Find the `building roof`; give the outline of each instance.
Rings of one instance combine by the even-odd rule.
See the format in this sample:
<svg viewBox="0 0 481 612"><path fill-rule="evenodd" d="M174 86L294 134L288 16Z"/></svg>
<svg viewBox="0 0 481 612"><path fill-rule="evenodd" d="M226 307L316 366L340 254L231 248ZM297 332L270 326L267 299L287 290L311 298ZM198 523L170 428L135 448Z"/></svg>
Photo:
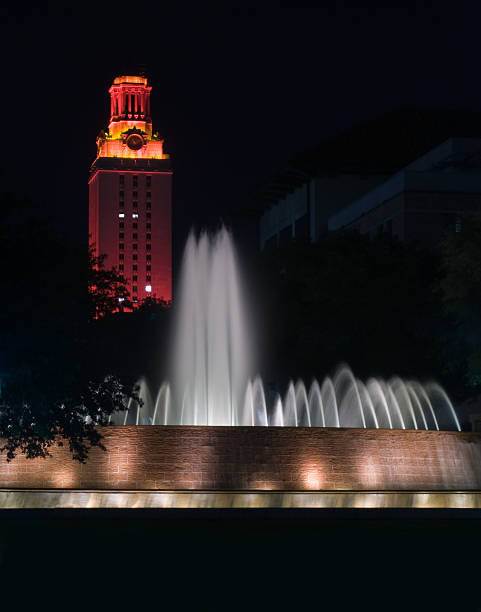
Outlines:
<svg viewBox="0 0 481 612"><path fill-rule="evenodd" d="M313 177L317 176L337 174L393 174L451 137L481 137L481 112L474 110L428 109L400 109L389 112L357 125L328 140L323 141L317 146L293 157L284 169L256 189L248 198L245 208L254 208L258 214Z"/></svg>
<svg viewBox="0 0 481 612"><path fill-rule="evenodd" d="M384 172L391 173L404 167L424 153L436 147L447 139L454 137L481 137L481 112L472 110L428 109L400 109L392 111L350 128L336 137L321 143L316 147L298 155L291 160L291 164L313 174L327 172Z"/></svg>
<svg viewBox="0 0 481 612"><path fill-rule="evenodd" d="M349 225L365 214L404 191L428 191L447 192L480 193L481 189L480 173L481 167L481 138L450 138L394 174L387 180L330 217L328 221L329 230L335 230Z"/></svg>

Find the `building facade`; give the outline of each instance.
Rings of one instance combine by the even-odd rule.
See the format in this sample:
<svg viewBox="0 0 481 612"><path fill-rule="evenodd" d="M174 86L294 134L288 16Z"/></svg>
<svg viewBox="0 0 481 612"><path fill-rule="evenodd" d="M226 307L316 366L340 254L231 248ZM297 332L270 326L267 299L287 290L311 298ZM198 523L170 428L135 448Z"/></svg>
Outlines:
<svg viewBox="0 0 481 612"><path fill-rule="evenodd" d="M328 175L311 177L301 184L294 186L283 194L264 211L260 218L259 229L260 249L280 246L295 240L307 240L315 242L328 231L328 222L330 215L348 205L356 198L364 194L368 190L385 180L388 176L381 174L369 174L365 175L345 172L340 172Z"/></svg>
<svg viewBox="0 0 481 612"><path fill-rule="evenodd" d="M151 88L146 78L141 76L122 76L115 79L109 91L111 100L109 130L102 130L97 139L97 157L91 166L89 184L89 240L96 256L105 255L105 267L115 268L126 278L132 301L136 305L149 297L170 302L172 297L172 168L169 156L164 153L163 146L164 142L152 129L152 121L150 115L150 98Z"/></svg>
<svg viewBox="0 0 481 612"><path fill-rule="evenodd" d="M459 231L462 217L481 208L481 113L472 111L428 110L414 110L394 111L355 127L290 160L288 167L252 194L250 204L258 214L258 237L261 250L300 240L319 241L329 230L352 229L372 236L381 232L391 234L401 240L424 242L433 245L439 242L448 231Z"/></svg>
<svg viewBox="0 0 481 612"><path fill-rule="evenodd" d="M363 234L368 234L372 237L381 233L387 233L403 241L414 241L430 246L435 246L450 232L461 232L463 216L481 211L481 139L473 138L450 138L412 163L380 185L329 218L328 223L329 230L346 229L354 229Z"/></svg>

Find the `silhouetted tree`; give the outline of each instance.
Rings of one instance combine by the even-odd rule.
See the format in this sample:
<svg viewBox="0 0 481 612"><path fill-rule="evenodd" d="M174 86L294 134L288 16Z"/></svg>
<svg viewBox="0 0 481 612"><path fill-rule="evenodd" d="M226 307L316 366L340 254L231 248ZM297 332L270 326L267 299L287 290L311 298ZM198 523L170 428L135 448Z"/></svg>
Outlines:
<svg viewBox="0 0 481 612"><path fill-rule="evenodd" d="M349 363L358 376L365 377L376 375L389 376L395 374L403 376L445 378L444 358L448 349L444 344L443 333L446 323L439 294L432 290L433 283L439 280L439 257L436 253L422 250L384 236L371 239L356 232L331 233L317 244L298 243L265 253L262 257L265 284L273 287L266 309L265 326L272 341L270 356L266 361L272 379L281 377L283 385L289 377L322 377L342 362Z"/></svg>
<svg viewBox="0 0 481 612"><path fill-rule="evenodd" d="M447 312L451 314L455 323L455 337L460 353L464 354L467 364L467 378L470 386L479 388L481 384L481 214L473 214L465 217L462 221L462 231L448 235L442 246L443 257L442 266L443 275L438 285Z"/></svg>
<svg viewBox="0 0 481 612"><path fill-rule="evenodd" d="M105 269L105 263L106 255L95 256L93 247L90 247L88 253L89 260L88 269L89 317L91 319L101 317L122 310L131 308L131 304L126 280L115 268Z"/></svg>
<svg viewBox="0 0 481 612"><path fill-rule="evenodd" d="M125 281L116 271L103 269L103 258L94 258L90 251L73 247L54 230L48 220L38 213L42 208L4 193L1 197L2 216L0 227L0 259L2 266L0 325L0 374L2 381L0 404L0 428L1 448L11 460L19 451L28 457L45 456L53 443L69 443L73 458L84 461L90 446L101 445L101 435L96 426L105 424L115 410L123 409L127 398L136 394L131 380L127 376L121 379L109 369L108 360L103 362L98 359L95 339L99 334L99 315L106 319L111 311L118 308L120 296L127 300Z"/></svg>

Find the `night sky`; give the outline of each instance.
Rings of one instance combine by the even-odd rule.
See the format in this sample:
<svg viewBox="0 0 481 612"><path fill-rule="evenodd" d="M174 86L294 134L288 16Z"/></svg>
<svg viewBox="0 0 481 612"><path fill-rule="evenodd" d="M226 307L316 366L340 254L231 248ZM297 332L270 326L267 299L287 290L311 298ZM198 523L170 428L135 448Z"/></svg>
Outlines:
<svg viewBox="0 0 481 612"><path fill-rule="evenodd" d="M155 128L165 137L165 146L174 162L174 238L177 251L184 240L190 225L212 227L228 216L233 204L286 163L290 157L360 121L397 107L481 108L479 15L471 3L403 2L393 8L370 2L322 2L316 7L286 3L158 3L130 5L127 11L118 3L100 11L90 2L83 11L22 5L2 13L2 159L4 187L17 189L35 199L73 242L87 242L88 190L88 169L95 156L95 138L100 129L108 126L109 105L108 89L114 77L144 65L152 86L152 113Z"/></svg>
<svg viewBox="0 0 481 612"><path fill-rule="evenodd" d="M2 129L0 159L2 188L30 197L72 244L88 247L88 172L96 154L96 134L108 125L110 107L108 90L115 77L144 67L152 86L152 125L165 139L165 150L172 155L174 170L174 253L177 262L190 227L217 227L249 192L285 166L289 159L355 124L396 108L431 107L481 110L481 10L472 2L410 1L228 2L115 2L106 7L102 2L31 3L10 1L0 10L1 92ZM386 514L372 514L376 520L321 520L317 518L264 520L251 514L248 522L174 519L117 521L118 515L89 515L90 521L39 519L23 513L20 520L0 521L0 570L10 586L15 578L22 579L20 596L43 593L51 597L72 584L68 596L83 592L93 601L97 590L109 597L107 609L112 609L112 595L143 597L164 603L173 593L180 608L188 595L195 597L197 609L215 609L215 604L247 599L245 609L263 608L253 596L258 588L267 601L263 609L308 608L303 601L314 598L327 609L345 609L346 599L355 598L350 609L479 610L479 568L471 559L481 543L479 511L464 515L473 521L455 521L449 511L429 521L413 512L405 522ZM22 337L37 339L26 331L40 325L39 344L47 335L41 317L49 303L47 299L14 341L22 349ZM143 340L135 327L135 342L122 344L132 358ZM2 301L8 314L9 295ZM142 359L150 355L142 344ZM222 588L230 589L226 600Z"/></svg>

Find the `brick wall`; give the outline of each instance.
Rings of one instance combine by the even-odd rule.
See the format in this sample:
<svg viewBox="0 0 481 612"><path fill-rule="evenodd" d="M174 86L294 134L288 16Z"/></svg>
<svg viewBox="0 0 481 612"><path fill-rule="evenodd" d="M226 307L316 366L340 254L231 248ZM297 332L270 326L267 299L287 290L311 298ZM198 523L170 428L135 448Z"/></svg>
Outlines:
<svg viewBox="0 0 481 612"><path fill-rule="evenodd" d="M72 461L66 447L53 449L53 458L30 460L19 457L10 463L2 456L0 460L0 488L42 488L166 490L198 489L241 490L481 490L481 434L451 432L310 428L184 427L129 426L104 428L106 452L93 449L85 465Z"/></svg>

